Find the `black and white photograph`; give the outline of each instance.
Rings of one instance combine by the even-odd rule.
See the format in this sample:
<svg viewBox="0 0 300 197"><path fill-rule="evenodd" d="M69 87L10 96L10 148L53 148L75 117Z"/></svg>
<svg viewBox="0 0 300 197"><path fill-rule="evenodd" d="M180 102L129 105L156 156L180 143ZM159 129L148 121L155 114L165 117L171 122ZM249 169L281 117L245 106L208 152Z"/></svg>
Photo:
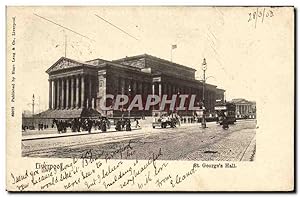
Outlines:
<svg viewBox="0 0 300 197"><path fill-rule="evenodd" d="M286 166L293 165L293 128L294 26L294 7L254 7L138 6L89 7L85 6L42 6L29 7L7 6L7 12L7 149L8 163L15 163L8 167L7 183L13 191L103 191L107 190L150 191L160 190L164 191L259 190L292 190L293 171L280 169L286 161ZM254 179L264 180L270 171L280 171L273 184L260 188ZM218 183L214 190L213 173L229 178L227 183ZM270 161L285 160L264 171ZM13 157L24 164L23 169L18 169ZM239 173L236 180L225 175L232 172ZM200 177L210 180L205 185ZM240 186L234 187L233 182L240 182ZM253 170L254 166L258 166L256 176ZM280 146L270 150L271 144ZM243 180L243 176L250 176L249 180Z"/></svg>

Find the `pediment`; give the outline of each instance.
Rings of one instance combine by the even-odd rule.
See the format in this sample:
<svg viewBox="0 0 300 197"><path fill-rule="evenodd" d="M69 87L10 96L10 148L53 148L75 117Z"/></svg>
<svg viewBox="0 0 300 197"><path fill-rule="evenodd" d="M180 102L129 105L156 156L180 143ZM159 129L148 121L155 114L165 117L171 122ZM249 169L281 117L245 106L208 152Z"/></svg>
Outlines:
<svg viewBox="0 0 300 197"><path fill-rule="evenodd" d="M48 72L48 74L52 72L66 69L77 67L83 66L83 64L79 62L63 57L61 58L46 71L47 74Z"/></svg>

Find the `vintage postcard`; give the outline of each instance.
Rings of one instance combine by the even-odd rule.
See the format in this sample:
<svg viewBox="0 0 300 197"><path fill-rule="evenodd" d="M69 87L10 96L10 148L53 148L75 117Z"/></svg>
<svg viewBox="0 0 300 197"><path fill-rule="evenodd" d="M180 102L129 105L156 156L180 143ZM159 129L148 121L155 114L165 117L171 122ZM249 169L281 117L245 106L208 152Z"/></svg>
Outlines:
<svg viewBox="0 0 300 197"><path fill-rule="evenodd" d="M6 11L6 92L6 116L7 120L6 139L6 190L11 191L229 191L294 191L294 81L295 71L294 52L295 12L294 7L212 7L182 6L119 6L113 7L81 6L7 6Z"/></svg>

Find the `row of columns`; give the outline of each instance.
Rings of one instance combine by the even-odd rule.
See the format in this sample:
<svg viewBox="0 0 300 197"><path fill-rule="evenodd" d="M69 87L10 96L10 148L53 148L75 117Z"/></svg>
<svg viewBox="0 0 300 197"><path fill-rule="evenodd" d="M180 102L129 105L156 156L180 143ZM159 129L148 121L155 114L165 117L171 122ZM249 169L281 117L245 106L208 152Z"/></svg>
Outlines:
<svg viewBox="0 0 300 197"><path fill-rule="evenodd" d="M116 82L116 86L115 88L119 94L124 94L128 95L143 94L141 95L146 96L149 94L161 95L166 94L170 96L170 98L172 94L196 94L198 99L202 100L202 87L198 88L200 89L194 88L181 86L163 82L155 82L151 83L138 81L138 80L123 78L118 78ZM207 90L206 92L205 90L205 104L206 108L210 108L214 106L215 98L216 98L215 94L211 91ZM129 89L130 87L130 91L129 93Z"/></svg>
<svg viewBox="0 0 300 197"><path fill-rule="evenodd" d="M196 94L198 98L202 100L202 89L191 88L175 85L169 83L159 82L148 83L142 82L136 80L123 78L119 78L117 82L116 89L119 94L125 94L127 95L132 94L130 95L141 94L146 96L149 94L162 95L166 94L170 96L170 98L172 94ZM213 106L215 101L214 100L216 96L214 95L212 91L207 90L205 93L205 101L206 107L211 107ZM130 87L130 91L129 93L129 89Z"/></svg>
<svg viewBox="0 0 300 197"><path fill-rule="evenodd" d="M122 94L129 95L129 94L134 95L139 94L146 95L152 92L150 91L151 85L151 83L149 82L145 82L131 79L123 78L117 78L115 82L115 90L118 94Z"/></svg>
<svg viewBox="0 0 300 197"><path fill-rule="evenodd" d="M95 96L92 91L93 80L92 76L80 75L74 75L74 76L58 78L56 79L49 79L49 109L69 109L90 107L95 108ZM88 87L88 90L86 90L86 83ZM87 91L87 95L85 95L86 93Z"/></svg>
<svg viewBox="0 0 300 197"><path fill-rule="evenodd" d="M190 95L193 94L197 95L197 99L198 97L201 101L202 99L202 89L199 88L199 89L189 87L185 87L173 85L168 83L153 83L152 86L152 94L162 95L166 94L171 96L173 94L186 94ZM205 93L205 100L210 104L212 104L214 97L215 97L212 91L207 90Z"/></svg>
<svg viewBox="0 0 300 197"><path fill-rule="evenodd" d="M249 114L247 113L252 112L252 110L251 105L236 105L236 110L237 114Z"/></svg>

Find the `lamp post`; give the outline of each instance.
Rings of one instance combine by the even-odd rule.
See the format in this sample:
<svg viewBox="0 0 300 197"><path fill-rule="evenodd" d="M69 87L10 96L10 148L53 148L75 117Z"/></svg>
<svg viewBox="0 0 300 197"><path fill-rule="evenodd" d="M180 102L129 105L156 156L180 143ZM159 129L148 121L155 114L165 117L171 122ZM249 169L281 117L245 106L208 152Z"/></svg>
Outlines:
<svg viewBox="0 0 300 197"><path fill-rule="evenodd" d="M131 88L130 84L128 88L129 98L129 103L131 103L130 99L131 101ZM130 108L128 111L128 116L130 121Z"/></svg>
<svg viewBox="0 0 300 197"><path fill-rule="evenodd" d="M205 86L206 78L205 73L207 69L206 59L204 57L202 65L203 75L203 84L202 103L203 101L202 110L203 114L202 115L202 123L201 121L202 128L206 128L205 112Z"/></svg>
<svg viewBox="0 0 300 197"><path fill-rule="evenodd" d="M35 112L34 113L35 101L35 97L33 93L32 100L32 125L34 130L35 128L34 114Z"/></svg>
<svg viewBox="0 0 300 197"><path fill-rule="evenodd" d="M34 115L34 111L35 103L35 97L33 93L32 102L32 115Z"/></svg>
<svg viewBox="0 0 300 197"><path fill-rule="evenodd" d="M180 103L178 102L179 100L180 92L178 88L177 93L175 105L175 108L174 109L177 114L178 115L179 115L179 111L177 110L177 106L179 109L180 105L179 107ZM174 117L172 112L172 119Z"/></svg>
<svg viewBox="0 0 300 197"><path fill-rule="evenodd" d="M121 115L122 119L121 117L122 121L124 117L124 108L122 104L121 109ZM124 87L122 87L121 89L122 99L124 96Z"/></svg>

